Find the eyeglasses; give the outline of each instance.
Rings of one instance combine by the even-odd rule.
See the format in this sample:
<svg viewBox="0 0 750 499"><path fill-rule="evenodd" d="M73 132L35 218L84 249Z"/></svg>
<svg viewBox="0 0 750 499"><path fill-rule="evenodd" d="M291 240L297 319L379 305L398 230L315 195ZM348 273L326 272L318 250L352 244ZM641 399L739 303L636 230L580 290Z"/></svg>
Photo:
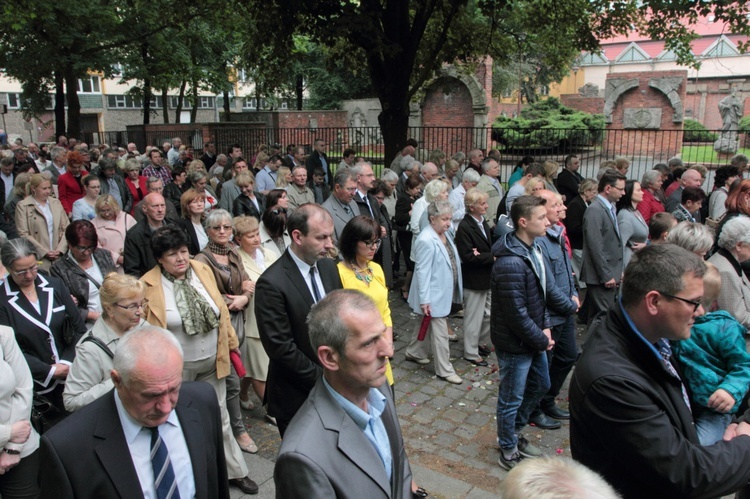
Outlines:
<svg viewBox="0 0 750 499"><path fill-rule="evenodd" d="M368 241L363 241L364 244L369 247L373 247L376 249L378 249L382 243L382 239L378 238L380 239Z"/></svg>
<svg viewBox="0 0 750 499"><path fill-rule="evenodd" d="M78 251L83 253L87 252L91 252L95 251L96 247L97 246L75 246L74 248Z"/></svg>
<svg viewBox="0 0 750 499"><path fill-rule="evenodd" d="M35 266L29 268L18 271L15 271L11 270L10 272L17 277L23 277L31 273L32 274L36 274L38 269L38 264L33 265Z"/></svg>
<svg viewBox="0 0 750 499"><path fill-rule="evenodd" d="M129 312L134 314L140 309L145 309L148 304L148 300L144 299L140 304L133 304L126 306L120 305L119 303L115 303L116 306L128 311Z"/></svg>
<svg viewBox="0 0 750 499"><path fill-rule="evenodd" d="M210 230L211 229L215 231L219 231L223 230L227 231L231 231L233 227L230 225L222 225L220 226L210 226Z"/></svg>
<svg viewBox="0 0 750 499"><path fill-rule="evenodd" d="M693 306L693 313L695 313L702 304L701 301L696 301L676 296L666 293L657 290L657 292L666 297L672 299L678 300Z"/></svg>

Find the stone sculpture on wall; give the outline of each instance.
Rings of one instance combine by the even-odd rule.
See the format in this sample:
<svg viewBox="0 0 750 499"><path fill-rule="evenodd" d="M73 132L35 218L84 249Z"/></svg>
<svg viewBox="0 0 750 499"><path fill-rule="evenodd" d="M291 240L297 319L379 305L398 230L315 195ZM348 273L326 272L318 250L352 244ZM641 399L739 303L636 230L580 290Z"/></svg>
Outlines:
<svg viewBox="0 0 750 499"><path fill-rule="evenodd" d="M739 122L742 117L743 109L743 103L736 95L737 92L736 87L733 87L730 95L726 97L719 102L718 106L722 119L722 131L718 139L714 144L715 151L730 154L734 154L738 149L738 138Z"/></svg>

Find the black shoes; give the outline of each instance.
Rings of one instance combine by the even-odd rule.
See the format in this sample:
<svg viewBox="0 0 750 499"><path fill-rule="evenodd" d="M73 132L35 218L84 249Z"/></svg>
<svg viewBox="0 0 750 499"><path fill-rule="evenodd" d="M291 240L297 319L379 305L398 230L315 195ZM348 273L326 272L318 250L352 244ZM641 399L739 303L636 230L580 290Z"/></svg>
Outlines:
<svg viewBox="0 0 750 499"><path fill-rule="evenodd" d="M548 430L557 429L561 428L562 424L561 422L551 418L541 412L535 412L529 419L529 424L542 429Z"/></svg>
<svg viewBox="0 0 750 499"><path fill-rule="evenodd" d="M570 420L570 412L562 409L555 405L548 409L542 409L543 413L548 416L557 420Z"/></svg>
<svg viewBox="0 0 750 499"><path fill-rule="evenodd" d="M478 353L483 357L487 357L491 355L492 354L491 350L488 347L481 345L478 348Z"/></svg>
<svg viewBox="0 0 750 499"><path fill-rule="evenodd" d="M486 360L480 359L477 360L465 358L463 359L477 367L488 367L488 363Z"/></svg>
<svg viewBox="0 0 750 499"><path fill-rule="evenodd" d="M253 495L258 493L259 489L257 484L247 476L240 479L230 479L229 481L230 485L233 485L239 488L243 493Z"/></svg>

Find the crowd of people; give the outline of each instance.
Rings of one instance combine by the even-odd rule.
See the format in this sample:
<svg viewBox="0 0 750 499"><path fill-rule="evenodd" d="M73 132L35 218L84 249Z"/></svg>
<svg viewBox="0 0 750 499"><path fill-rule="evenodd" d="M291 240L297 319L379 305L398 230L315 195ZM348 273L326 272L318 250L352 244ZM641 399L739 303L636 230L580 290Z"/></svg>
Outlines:
<svg viewBox="0 0 750 499"><path fill-rule="evenodd" d="M432 368L439 379L459 385L464 382L451 361L450 342L462 340L462 362L484 369L498 362L497 435L500 468L508 470L543 454L522 432L527 425L553 431L570 419L573 458L597 472L621 494L634 498L644 485L664 497L738 491L750 476L739 464L750 455L750 416L738 417L750 383L750 359L744 339L750 319L750 180L742 180L748 159L740 154L716 171L713 189L705 194L707 169L675 158L646 172L640 180L627 178L630 163L623 158L602 162L595 179L582 178L580 158L570 154L562 163L522 158L504 183L499 152L474 150L448 157L443 151L422 152L412 138L380 174L353 150L345 150L338 165L330 161L325 140L315 139L310 152L303 146L261 146L248 161L237 143L220 155L209 141L200 157L176 138L160 147L91 148L63 137L54 146L20 148L0 160L1 242L0 367L14 383L3 391L0 406L0 495L55 498L136 490L162 498L162 489L198 497L226 497L228 483L249 494L258 493L242 454L259 452L244 423L242 411L254 408L250 388L263 405L263 417L277 426L283 441L275 472L277 491L284 497L343 495L359 489L367 496L424 497L429 494L412 479L394 406L393 339L407 335L405 361ZM107 485L70 471L66 460L77 459L71 435L105 438L98 421L105 416L119 420L117 448L131 453L132 466ZM394 331L389 302L391 290L420 318L414 331ZM186 432L189 401L214 399L193 417L208 418L198 443ZM203 447L212 458L201 477L169 464L194 461ZM337 428L367 448L353 457L328 432ZM569 408L558 406L557 397L575 365ZM576 320L588 326L582 357L576 337ZM456 336L447 318L463 316L463 338ZM573 462L570 474L601 480ZM156 359L153 348L164 350L163 363ZM38 468L54 470L37 480Z"/></svg>

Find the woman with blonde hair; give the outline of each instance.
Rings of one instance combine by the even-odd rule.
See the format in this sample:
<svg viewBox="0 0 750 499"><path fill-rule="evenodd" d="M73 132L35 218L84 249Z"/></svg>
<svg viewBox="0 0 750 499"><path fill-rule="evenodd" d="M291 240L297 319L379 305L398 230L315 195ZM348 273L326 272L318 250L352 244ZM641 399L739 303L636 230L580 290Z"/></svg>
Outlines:
<svg viewBox="0 0 750 499"><path fill-rule="evenodd" d="M133 276L110 272L105 278L99 291L102 313L91 329L76 345L76 357L70 369L63 393L63 399L66 410L73 412L87 405L111 390L114 386L109 375L113 367L112 356L116 351L119 340L128 332L142 327L147 324L143 317L146 303L144 299L145 285Z"/></svg>
<svg viewBox="0 0 750 499"><path fill-rule="evenodd" d="M290 167L282 166L277 169L276 188L282 189L286 189L292 182L293 178L292 173Z"/></svg>
<svg viewBox="0 0 750 499"><path fill-rule="evenodd" d="M558 192L555 186L555 181L557 177L560 167L558 163L554 161L550 160L545 160L543 166L545 173L543 180L545 185L545 189L549 190L555 193Z"/></svg>
<svg viewBox="0 0 750 499"><path fill-rule="evenodd" d="M41 268L48 270L53 262L67 251L67 242L64 236L65 230L69 224L69 219L60 201L50 195L52 191L51 180L42 174L33 174L27 187L27 197L17 204L15 218L17 231L20 237L27 239L34 246L37 256L42 262Z"/></svg>
<svg viewBox="0 0 750 499"><path fill-rule="evenodd" d="M546 184L546 179L539 177L532 177L527 183L525 187L524 194L527 195L534 195L536 192L547 189Z"/></svg>
<svg viewBox="0 0 750 499"><path fill-rule="evenodd" d="M107 194L99 197L95 204L96 217L91 221L96 229L99 247L109 251L115 264L115 271L121 274L124 273L123 265L124 259L123 255L125 235L129 229L136 225L135 219L130 215L122 210L117 202L112 195Z"/></svg>
<svg viewBox="0 0 750 499"><path fill-rule="evenodd" d="M261 152L255 157L253 162L252 169L253 174L256 175L259 171L263 169L265 165L268 161L270 157L267 153Z"/></svg>
<svg viewBox="0 0 750 499"><path fill-rule="evenodd" d="M251 299L246 311L245 320L245 342L241 348L243 361L247 374L241 381L240 402L243 407L250 407L248 390L251 385L259 400L264 401L265 388L268 371L269 359L261 342L254 310L255 306L255 284L264 271L280 257L275 252L262 247L258 219L252 216L241 216L235 218L233 223L235 242L239 245L238 252L247 275L250 279ZM266 414L266 418L275 424L275 420Z"/></svg>

